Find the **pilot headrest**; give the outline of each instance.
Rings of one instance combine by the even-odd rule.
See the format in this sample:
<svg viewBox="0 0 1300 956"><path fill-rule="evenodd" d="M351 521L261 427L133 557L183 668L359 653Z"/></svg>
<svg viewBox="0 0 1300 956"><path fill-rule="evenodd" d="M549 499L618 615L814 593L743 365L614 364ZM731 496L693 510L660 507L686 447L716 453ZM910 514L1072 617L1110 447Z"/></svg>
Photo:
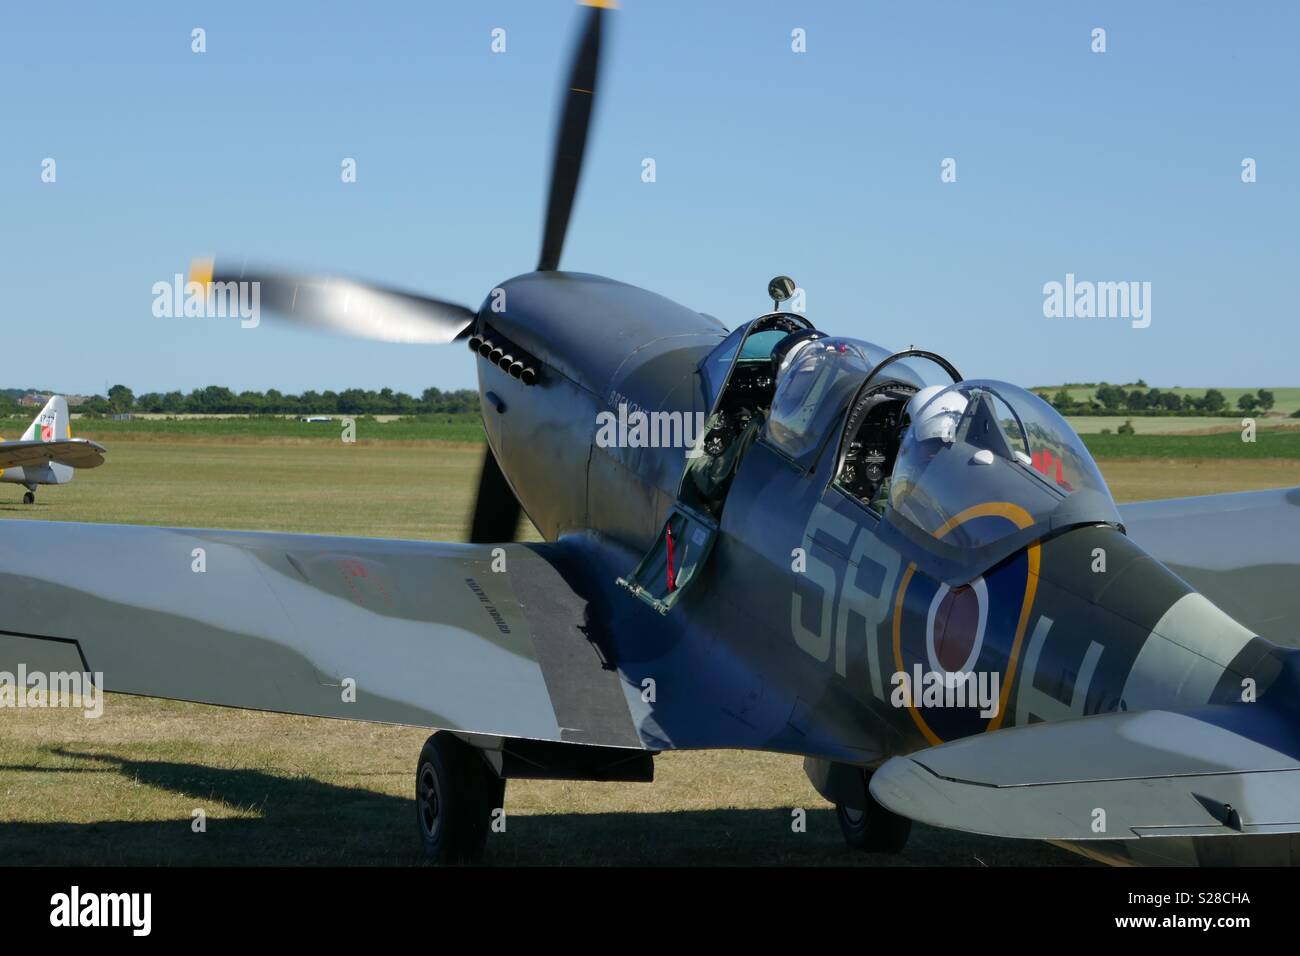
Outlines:
<svg viewBox="0 0 1300 956"><path fill-rule="evenodd" d="M772 352L773 372L778 378L799 353L811 342L824 337L824 333L815 329L801 328L786 335L774 348Z"/></svg>
<svg viewBox="0 0 1300 956"><path fill-rule="evenodd" d="M956 429L968 404L966 397L950 386L934 385L921 389L908 401L907 412L911 419L913 433L918 440L940 439L946 443L954 442Z"/></svg>

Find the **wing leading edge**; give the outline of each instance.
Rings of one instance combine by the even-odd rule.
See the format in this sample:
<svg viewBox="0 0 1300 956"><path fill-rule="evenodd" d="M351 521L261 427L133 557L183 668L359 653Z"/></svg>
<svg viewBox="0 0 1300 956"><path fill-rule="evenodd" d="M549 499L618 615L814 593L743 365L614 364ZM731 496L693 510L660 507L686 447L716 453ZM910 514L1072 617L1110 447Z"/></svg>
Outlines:
<svg viewBox="0 0 1300 956"><path fill-rule="evenodd" d="M1056 723L1041 723L967 738L886 762L872 777L871 795L894 812L937 826L994 836L1070 842L1145 838L1300 833L1300 760L1264 741L1276 731L1288 736L1281 722L1261 704L1224 705L1194 713L1157 710L1103 715Z"/></svg>

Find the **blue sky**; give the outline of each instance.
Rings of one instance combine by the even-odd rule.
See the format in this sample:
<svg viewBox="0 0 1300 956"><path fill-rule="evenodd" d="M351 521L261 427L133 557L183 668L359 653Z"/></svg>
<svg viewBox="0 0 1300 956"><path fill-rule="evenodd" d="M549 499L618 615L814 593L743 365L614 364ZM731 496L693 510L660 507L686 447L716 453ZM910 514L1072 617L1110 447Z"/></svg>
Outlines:
<svg viewBox="0 0 1300 956"><path fill-rule="evenodd" d="M923 3L625 0L608 39L597 122L562 265L645 286L734 325L764 310L767 279L787 272L807 291L808 316L821 328L901 348L913 343L946 353L966 375L1033 383L1144 377L1151 385L1297 385L1300 119L1300 7L1292 3ZM8 308L0 384L95 392L120 381L140 392L223 384L238 389L471 387L473 368L463 348L383 345L217 319L155 319L150 289L204 253L362 277L477 305L494 285L536 263L554 114L578 10L566 0L416 3L72 3L6 5L0 15L0 275ZM1152 323L1044 318L1042 285L1070 274L1096 281L1150 281ZM357 159L358 183L340 182L342 158ZM190 30L207 30L207 53L190 52ZM1241 183L1242 158L1257 160L1258 182ZM957 182L940 183L940 161L957 160ZM492 28L506 29L507 53L490 52ZM40 182L43 158L57 160L57 183ZM1105 54L1090 52L1092 28L1107 30ZM790 52L790 31L806 30L807 53ZM656 159L657 183L641 182L642 158Z"/></svg>

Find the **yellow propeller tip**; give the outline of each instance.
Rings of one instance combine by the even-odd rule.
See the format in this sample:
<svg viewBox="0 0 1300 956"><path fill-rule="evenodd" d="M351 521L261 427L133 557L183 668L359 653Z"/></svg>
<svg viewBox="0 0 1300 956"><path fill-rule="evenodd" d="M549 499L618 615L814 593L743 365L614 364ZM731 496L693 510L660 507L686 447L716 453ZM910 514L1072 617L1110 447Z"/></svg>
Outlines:
<svg viewBox="0 0 1300 956"><path fill-rule="evenodd" d="M618 9L619 7L617 0L579 0L579 4L582 5L604 9Z"/></svg>
<svg viewBox="0 0 1300 956"><path fill-rule="evenodd" d="M214 258L197 258L192 261L189 274L189 281L198 283L205 288L212 283L214 268Z"/></svg>

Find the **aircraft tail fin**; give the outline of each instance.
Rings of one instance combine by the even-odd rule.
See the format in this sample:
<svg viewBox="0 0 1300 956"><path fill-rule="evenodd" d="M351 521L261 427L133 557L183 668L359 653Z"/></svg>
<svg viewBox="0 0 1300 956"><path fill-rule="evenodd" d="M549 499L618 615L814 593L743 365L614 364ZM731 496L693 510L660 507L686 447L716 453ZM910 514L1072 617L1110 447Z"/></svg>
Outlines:
<svg viewBox="0 0 1300 956"><path fill-rule="evenodd" d="M68 407L66 399L61 395L52 395L20 439L26 441L54 441L71 437Z"/></svg>

